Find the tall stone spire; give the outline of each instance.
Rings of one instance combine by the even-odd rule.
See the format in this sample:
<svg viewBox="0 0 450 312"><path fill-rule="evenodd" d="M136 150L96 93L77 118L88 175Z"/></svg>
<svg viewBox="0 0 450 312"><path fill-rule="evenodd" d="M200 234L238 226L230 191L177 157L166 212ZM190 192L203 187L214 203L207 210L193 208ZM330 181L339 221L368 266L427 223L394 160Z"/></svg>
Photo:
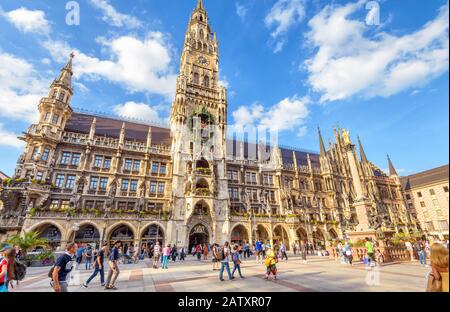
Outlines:
<svg viewBox="0 0 450 312"><path fill-rule="evenodd" d="M359 136L358 135L358 139L359 149L360 153L361 161L366 162L368 162L366 155L364 150Z"/></svg>
<svg viewBox="0 0 450 312"><path fill-rule="evenodd" d="M396 167L394 167L389 155L387 155L389 170L389 175L392 176L398 176L397 172L395 168Z"/></svg>
<svg viewBox="0 0 450 312"><path fill-rule="evenodd" d="M75 55L72 51L69 57L69 59L66 64L61 70L60 74L56 80L52 83L52 87L57 86L61 86L63 87L72 93L72 84L73 68L72 70L73 64L73 59Z"/></svg>
<svg viewBox="0 0 450 312"><path fill-rule="evenodd" d="M320 129L320 127L318 127L318 135L320 146L320 155L322 156L326 156L326 151L323 140Z"/></svg>
<svg viewBox="0 0 450 312"><path fill-rule="evenodd" d="M196 9L202 9L203 10L204 9L203 2L202 0L198 0Z"/></svg>

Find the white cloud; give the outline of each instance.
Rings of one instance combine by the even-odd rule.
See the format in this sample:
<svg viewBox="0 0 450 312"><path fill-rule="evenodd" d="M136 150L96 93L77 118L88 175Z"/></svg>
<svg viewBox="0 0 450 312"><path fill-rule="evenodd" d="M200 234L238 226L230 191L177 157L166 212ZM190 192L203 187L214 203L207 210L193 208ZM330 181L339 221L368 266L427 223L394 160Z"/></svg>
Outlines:
<svg viewBox="0 0 450 312"><path fill-rule="evenodd" d="M260 122L263 127L274 129L278 129L280 131L290 130L298 127L302 125L309 114L307 106L311 101L307 98L300 98L295 96L291 98L286 98L270 108L267 113L264 114L264 118Z"/></svg>
<svg viewBox="0 0 450 312"><path fill-rule="evenodd" d="M109 59L103 60L96 57L90 56L71 48L66 42L60 41L48 41L44 43L44 47L47 48L54 59L59 62L65 62L70 52L75 50L75 57L73 62L75 78L79 78L102 79L123 85L130 92L143 92L165 96L169 99L172 99L175 89L176 81L176 74L171 66L172 58L172 53L171 48L163 34L159 32L149 32L144 40L130 35L109 39L101 38L97 41L101 44L104 51L109 54Z"/></svg>
<svg viewBox="0 0 450 312"><path fill-rule="evenodd" d="M18 135L5 129L3 124L0 123L0 146L8 146L16 148L21 148L24 146L24 142L18 139Z"/></svg>
<svg viewBox="0 0 450 312"><path fill-rule="evenodd" d="M310 104L310 100L306 97L302 98L295 96L291 98L286 98L271 107L267 110L260 104L256 103L249 107L245 106L240 106L237 110L232 113L234 120L234 126L237 131L241 131L244 127L251 127L276 130L280 131L297 130L302 134L306 134L306 128L304 127L304 123L309 114L308 105Z"/></svg>
<svg viewBox="0 0 450 312"><path fill-rule="evenodd" d="M265 24L267 28L273 28L275 25L275 28L271 34L271 37L275 40L275 44L274 53L281 51L287 41L285 35L291 27L298 23L302 21L305 16L305 9L303 0L278 0L271 9L269 13L265 16Z"/></svg>
<svg viewBox="0 0 450 312"><path fill-rule="evenodd" d="M0 116L10 119L17 120L25 120L31 122L37 121L38 117L37 107L40 99L47 93L51 80L40 77L31 64L24 60L9 54L4 53L0 53Z"/></svg>
<svg viewBox="0 0 450 312"><path fill-rule="evenodd" d="M256 103L249 107L245 106L241 106L236 110L232 114L234 121L234 126L237 131L242 131L243 128L247 126L255 126L262 117L262 115L264 112L264 107L261 105Z"/></svg>
<svg viewBox="0 0 450 312"><path fill-rule="evenodd" d="M20 30L25 33L33 33L42 34L46 35L50 33L50 26L48 22L45 17L45 12L40 10L32 11L34 10L29 10L23 7L12 11L6 12L1 12L0 10L0 15L2 15L11 23Z"/></svg>
<svg viewBox="0 0 450 312"><path fill-rule="evenodd" d="M166 121L161 118L156 110L150 106L144 103L138 103L131 101L123 104L117 105L113 108L114 113L120 116L130 118L157 123L163 123Z"/></svg>
<svg viewBox="0 0 450 312"><path fill-rule="evenodd" d="M134 28L138 28L142 26L142 22L135 17L130 15L119 13L109 2L109 0L90 0L90 3L95 7L101 10L103 14L102 20L112 26L119 27L124 27L132 29Z"/></svg>
<svg viewBox="0 0 450 312"><path fill-rule="evenodd" d="M307 34L308 45L318 50L316 54L305 63L309 76L308 80L314 91L322 93L321 102L345 99L357 95L367 98L379 96L387 97L405 90L422 86L432 79L448 71L448 55L449 51L448 32L448 3L440 9L438 16L418 30L402 36L395 36L379 30L377 34L370 38L365 32L370 28L362 21L348 17L360 9L364 9L365 0L337 7L328 5L308 22L311 29Z"/></svg>
<svg viewBox="0 0 450 312"><path fill-rule="evenodd" d="M245 19L246 16L248 12L248 8L244 5L241 4L237 2L236 5L236 13L241 19Z"/></svg>

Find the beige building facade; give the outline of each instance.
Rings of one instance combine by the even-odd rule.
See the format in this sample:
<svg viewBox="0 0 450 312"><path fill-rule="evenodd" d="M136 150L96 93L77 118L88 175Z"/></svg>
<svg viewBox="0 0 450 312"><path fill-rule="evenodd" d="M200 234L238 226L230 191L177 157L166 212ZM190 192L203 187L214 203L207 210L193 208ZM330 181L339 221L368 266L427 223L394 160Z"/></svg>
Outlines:
<svg viewBox="0 0 450 312"><path fill-rule="evenodd" d="M400 180L389 158L390 173L386 174L368 160L358 137L358 149L345 129L335 129L333 142L329 141L327 149L318 129L319 153L281 147L272 140L256 144L227 136L227 90L218 84L219 62L219 44L201 0L194 9L189 21L182 53L175 97L171 111L169 128L150 124L74 111L70 104L72 96L72 56L39 104L40 120L29 127L22 137L26 144L23 154L19 157L13 181L2 185L0 197L4 207L0 216L0 235L6 236L18 231L38 231L54 245L63 247L69 241L93 243L121 239L127 246L149 244L160 241L186 247L199 243L254 242L258 239L275 243L285 242L289 250L295 242L305 241L324 246L328 241L346 236L351 231L371 229L411 232L416 230L416 224L405 209Z"/></svg>
<svg viewBox="0 0 450 312"><path fill-rule="evenodd" d="M412 217L418 220L421 229L428 235L438 239L443 239L447 240L449 236L449 166L446 165L429 170L401 178L405 201L408 209Z"/></svg>

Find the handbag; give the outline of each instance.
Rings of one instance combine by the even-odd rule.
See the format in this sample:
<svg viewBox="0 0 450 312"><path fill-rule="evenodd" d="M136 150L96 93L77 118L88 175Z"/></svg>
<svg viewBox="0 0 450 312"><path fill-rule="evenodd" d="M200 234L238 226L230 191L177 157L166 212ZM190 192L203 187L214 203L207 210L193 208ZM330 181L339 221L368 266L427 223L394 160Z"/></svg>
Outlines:
<svg viewBox="0 0 450 312"><path fill-rule="evenodd" d="M434 276L434 274L430 273L428 277L427 287L426 292L442 292L442 281Z"/></svg>

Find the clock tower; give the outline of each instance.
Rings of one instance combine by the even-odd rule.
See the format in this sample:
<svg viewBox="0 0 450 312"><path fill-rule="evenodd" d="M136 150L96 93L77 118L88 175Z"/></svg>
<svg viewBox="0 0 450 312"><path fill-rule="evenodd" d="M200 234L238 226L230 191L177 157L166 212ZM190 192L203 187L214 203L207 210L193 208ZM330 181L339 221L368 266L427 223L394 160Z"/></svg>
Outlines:
<svg viewBox="0 0 450 312"><path fill-rule="evenodd" d="M222 243L229 235L229 221L228 194L226 174L226 147L227 93L225 88L218 84L219 64L218 42L216 35L212 30L202 0L198 1L188 24L180 64L180 71L177 82L175 99L172 106L170 118L172 141L173 177L172 192L170 204L171 214L167 230L172 242L180 246L191 248L194 244L215 242Z"/></svg>

